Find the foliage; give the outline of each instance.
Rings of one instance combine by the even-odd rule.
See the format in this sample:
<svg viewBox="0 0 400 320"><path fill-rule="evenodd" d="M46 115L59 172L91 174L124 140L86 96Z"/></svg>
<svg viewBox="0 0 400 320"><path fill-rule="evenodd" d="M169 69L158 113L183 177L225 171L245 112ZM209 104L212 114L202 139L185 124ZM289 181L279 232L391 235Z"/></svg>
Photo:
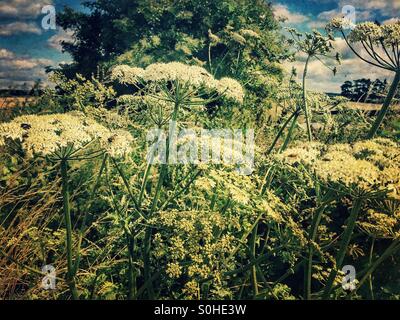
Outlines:
<svg viewBox="0 0 400 320"><path fill-rule="evenodd" d="M17 299L197 299L398 299L400 232L400 167L398 117L391 115L382 119L382 132L374 139L364 139L372 121L365 113L349 108L347 98L329 96L306 88L308 67L306 62L301 83L295 81L296 74L283 75L277 62L289 52L302 54L305 59L317 59L333 68L327 61L334 49L332 38L315 32L303 35L291 30L294 39L278 49L277 25L268 5L257 0L237 1L161 1L98 1L88 4L88 12L79 13L66 9L60 18L62 25L74 31L77 41L64 47L74 56L75 64L52 76L56 88L43 91L28 109L15 109L4 117L0 127L0 293L2 298ZM191 135L204 129L255 129L255 156L249 172L249 163L168 163L170 152L152 162L155 153L149 153L148 131L152 129L165 130L166 142L174 141L177 130L192 129ZM42 265L52 264L57 270L57 290L47 291L41 288ZM342 267L347 264L355 266L358 278L342 287ZM367 24L350 37L355 41L377 27ZM233 150L214 141L223 155ZM182 144L191 136L177 136L177 143Z"/></svg>

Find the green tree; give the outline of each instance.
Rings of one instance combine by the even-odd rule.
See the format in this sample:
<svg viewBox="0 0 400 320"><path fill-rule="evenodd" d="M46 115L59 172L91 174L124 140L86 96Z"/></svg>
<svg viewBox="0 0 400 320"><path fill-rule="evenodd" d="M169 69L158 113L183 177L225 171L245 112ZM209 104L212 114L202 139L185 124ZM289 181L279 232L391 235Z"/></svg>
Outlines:
<svg viewBox="0 0 400 320"><path fill-rule="evenodd" d="M263 0L183 0L179 1L167 0L98 0L83 3L86 10L79 12L67 7L58 17L58 23L65 29L72 30L76 41L72 43L63 43L63 48L72 55L75 63L64 67L64 73L74 75L77 71L87 77L96 72L97 67L108 63L121 55L120 61L143 66L156 61L195 61L209 65L216 73L227 74L240 74L250 66L264 64L274 72L280 70L271 64L283 57L284 51L279 43L279 38L275 32L279 26L273 15L270 4Z"/></svg>

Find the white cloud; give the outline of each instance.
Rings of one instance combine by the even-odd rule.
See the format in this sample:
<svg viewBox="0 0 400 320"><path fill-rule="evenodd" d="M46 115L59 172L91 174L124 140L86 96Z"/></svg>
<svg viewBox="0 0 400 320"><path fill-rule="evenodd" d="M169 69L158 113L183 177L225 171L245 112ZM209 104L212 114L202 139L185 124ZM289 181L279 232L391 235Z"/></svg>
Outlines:
<svg viewBox="0 0 400 320"><path fill-rule="evenodd" d="M383 21L383 24L387 24L394 23L398 22L400 20L397 16L397 18L391 18Z"/></svg>
<svg viewBox="0 0 400 320"><path fill-rule="evenodd" d="M38 17L41 13L41 9L46 5L54 3L52 0L7 0L0 3L0 17L5 18L11 18L30 19Z"/></svg>
<svg viewBox="0 0 400 320"><path fill-rule="evenodd" d="M0 87L21 86L25 84L29 85L33 85L34 81L38 79L46 80L47 76L45 72L45 67L54 65L54 61L47 59L40 59L23 56L18 56L10 50L0 48Z"/></svg>
<svg viewBox="0 0 400 320"><path fill-rule="evenodd" d="M325 92L340 92L340 87L345 81L363 78L376 79L387 79L391 81L394 73L377 67L375 67L370 65L355 56L348 47L344 40L340 38L336 38L334 44L335 50L340 53L343 57L341 65L337 65L337 72L336 76L318 60L314 59L309 63L307 78L309 90ZM296 62L289 64L284 64L285 67L289 72L293 66L297 69L298 79L300 82L304 66L305 55L298 55Z"/></svg>
<svg viewBox="0 0 400 320"><path fill-rule="evenodd" d="M6 49L0 49L0 59L12 59L14 57L14 53Z"/></svg>
<svg viewBox="0 0 400 320"><path fill-rule="evenodd" d="M400 10L400 0L340 0L336 9L320 12L317 17L310 21L307 25L311 28L323 28L327 22L329 22L333 17L343 16L342 9L345 5L352 5L355 9L355 16L356 22L360 22L368 20L372 20L377 13L384 16L394 18L386 19L383 23L393 22L396 20L393 16L397 15Z"/></svg>
<svg viewBox="0 0 400 320"><path fill-rule="evenodd" d="M57 34L56 34L48 39L48 44L50 47L59 51L62 51L62 48L61 43L64 42L73 42L73 32L71 31L66 31L62 29L60 29Z"/></svg>
<svg viewBox="0 0 400 320"><path fill-rule="evenodd" d="M356 15L361 14L365 11L377 11L381 14L386 16L390 16L397 15L400 10L400 0L340 0L339 5L340 8L346 5L350 5L354 6L356 11Z"/></svg>
<svg viewBox="0 0 400 320"><path fill-rule="evenodd" d="M321 12L307 24L310 29L317 28L324 28L329 21L336 17L343 17L344 15L341 10L341 7L339 8ZM356 21L363 21L368 20L371 16L371 11L366 11L356 10Z"/></svg>
<svg viewBox="0 0 400 320"><path fill-rule="evenodd" d="M38 35L42 33L41 29L34 23L17 22L13 22L8 24L0 25L0 36L9 36L17 34L25 33L38 34Z"/></svg>
<svg viewBox="0 0 400 320"><path fill-rule="evenodd" d="M378 13L384 16L392 17L395 15L397 15L400 10L400 0L340 0L337 9L326 11L320 12L315 19L308 24L310 28L322 27L334 17L343 16L342 9L345 5L352 5L355 9L355 16L356 22L360 22L373 19L374 15ZM390 19L387 19L384 23L388 21L394 21L395 17Z"/></svg>
<svg viewBox="0 0 400 320"><path fill-rule="evenodd" d="M309 17L298 13L292 12L289 9L286 5L280 4L275 4L277 5L273 5L273 11L275 16L279 18L285 18L287 23L292 24L302 23L308 21Z"/></svg>

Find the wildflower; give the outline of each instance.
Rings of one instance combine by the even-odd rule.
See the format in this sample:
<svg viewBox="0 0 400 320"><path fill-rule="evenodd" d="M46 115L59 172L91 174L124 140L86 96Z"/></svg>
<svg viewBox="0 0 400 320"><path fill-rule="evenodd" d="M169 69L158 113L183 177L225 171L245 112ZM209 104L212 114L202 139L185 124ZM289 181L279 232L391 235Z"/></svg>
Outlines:
<svg viewBox="0 0 400 320"><path fill-rule="evenodd" d="M369 209L365 218L361 221L358 224L360 228L370 235L374 236L376 238L387 238L392 239L400 237L400 211L389 213L379 212L374 209Z"/></svg>
<svg viewBox="0 0 400 320"><path fill-rule="evenodd" d="M182 273L181 266L177 263L168 263L166 271L167 275L172 278L178 278L180 277Z"/></svg>
<svg viewBox="0 0 400 320"><path fill-rule="evenodd" d="M119 65L115 67L114 67L111 74L111 80L117 80L122 84L136 84L138 83L138 79L143 75L144 71L142 68L132 67L125 65Z"/></svg>
<svg viewBox="0 0 400 320"><path fill-rule="evenodd" d="M320 179L326 182L330 182L343 184L346 186L356 185L364 189L368 189L377 182L379 174L378 169L371 163L365 160L358 160L351 156L342 153L340 158L336 158L332 155L328 153L321 160L316 162L315 167L316 172Z"/></svg>
<svg viewBox="0 0 400 320"><path fill-rule="evenodd" d="M247 42L245 38L243 36L236 32L232 32L231 35L232 40L233 40L241 45L245 45Z"/></svg>
<svg viewBox="0 0 400 320"><path fill-rule="evenodd" d="M242 103L244 96L244 92L242 86L236 80L228 78L224 78L220 80L215 79L209 72L202 67L194 65L188 65L178 62L171 62L169 63L156 63L149 65L146 69L134 68L124 65L118 66L113 69L111 77L113 80L117 80L123 84L136 84L140 82L149 83L156 82L173 82L178 81L199 90L203 88L212 92L216 92L229 99Z"/></svg>
<svg viewBox="0 0 400 320"><path fill-rule="evenodd" d="M219 43L220 43L220 39L217 35L213 34L211 30L209 28L208 33L208 34L211 44L215 46L216 45Z"/></svg>
<svg viewBox="0 0 400 320"><path fill-rule="evenodd" d="M376 24L377 23L369 22L365 22L357 25L355 27L351 32L348 37L349 41L354 43L370 39L373 42L377 42L381 39L383 35L381 27Z"/></svg>
<svg viewBox="0 0 400 320"><path fill-rule="evenodd" d="M188 281L185 285L185 287L183 291L188 297L188 298L195 299L199 299L200 297L200 293L199 284L196 282L198 281L191 280L193 281Z"/></svg>
<svg viewBox="0 0 400 320"><path fill-rule="evenodd" d="M336 29L344 29L353 28L354 26L354 25L351 20L347 19L348 18L337 17L335 18L334 18L327 24L326 28L328 31L332 31Z"/></svg>
<svg viewBox="0 0 400 320"><path fill-rule="evenodd" d="M276 159L284 161L289 164L302 163L308 165L316 161L316 160L320 155L321 152L320 149L323 146L319 143L313 142L309 143L288 149L281 153L276 156Z"/></svg>
<svg viewBox="0 0 400 320"><path fill-rule="evenodd" d="M301 144L293 148L288 149L274 158L278 160L289 164L300 163L311 169L321 180L327 183L334 183L344 185L348 187L355 186L365 190L384 189L392 192L395 196L400 190L400 152L396 143L388 139L378 138L378 139L359 141L352 145L348 144L342 144L327 146L320 144Z"/></svg>
<svg viewBox="0 0 400 320"><path fill-rule="evenodd" d="M122 130L112 131L80 113L67 113L65 114L37 115L29 115L17 117L13 121L6 123L0 125L0 144L5 145L8 139L21 143L21 147L25 152L27 157L32 157L36 155L49 156L61 148L72 146L76 150L83 148L89 143L98 139L101 147L107 152L114 157L118 157L127 153L131 150L132 136L127 132Z"/></svg>
<svg viewBox="0 0 400 320"><path fill-rule="evenodd" d="M397 21L381 26L376 23L370 22L364 22L359 24L354 27L347 37L342 28L339 29L348 46L356 56L365 62L376 67L394 72L395 76L388 91L389 92L368 134L367 138L373 138L376 134L389 109L392 99L400 81L400 62L398 58L398 46L400 42L400 22ZM358 48L353 47L352 43L358 43L359 41L362 45L367 56L360 55ZM337 22L334 21L327 25L327 29L337 26Z"/></svg>
<svg viewBox="0 0 400 320"><path fill-rule="evenodd" d="M393 23L389 23L382 26L381 26L383 38L384 38L384 42L389 45L399 45L400 43L400 20L398 20Z"/></svg>
<svg viewBox="0 0 400 320"><path fill-rule="evenodd" d="M250 29L241 29L240 32L240 34L246 37L258 39L260 38L260 35L256 32Z"/></svg>
<svg viewBox="0 0 400 320"><path fill-rule="evenodd" d="M243 89L239 82L231 78L225 77L221 79L220 80L217 85L217 90L221 95L225 95L228 98L234 101L238 101L239 103L243 103L244 93Z"/></svg>

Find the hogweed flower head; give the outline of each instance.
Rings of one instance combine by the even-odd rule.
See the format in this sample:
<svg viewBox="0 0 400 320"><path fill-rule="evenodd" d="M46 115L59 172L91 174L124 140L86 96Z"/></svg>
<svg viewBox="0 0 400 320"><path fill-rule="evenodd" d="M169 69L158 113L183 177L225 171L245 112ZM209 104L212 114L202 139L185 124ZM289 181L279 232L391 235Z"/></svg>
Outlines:
<svg viewBox="0 0 400 320"><path fill-rule="evenodd" d="M238 81L230 78L224 78L220 80L215 79L207 70L199 66L192 65L188 65L178 62L172 62L168 63L155 63L150 65L144 69L122 65L116 66L112 71L110 80L117 81L122 84L135 85L139 83L149 84L154 83L174 83L178 82L189 88L187 90L198 90L205 89L206 91L213 92L239 103L243 103L244 94L244 90Z"/></svg>
<svg viewBox="0 0 400 320"><path fill-rule="evenodd" d="M361 59L368 63L381 68L393 71L400 71L400 53L399 49L400 39L400 20L396 20L393 22L381 25L375 22L364 22L353 26L351 31L346 35L344 31L345 28L348 23L345 18L334 18L327 24L326 29L330 32L339 31L352 51ZM361 44L365 53L367 54L366 57L362 56L358 49L356 49L353 45L357 43Z"/></svg>
<svg viewBox="0 0 400 320"><path fill-rule="evenodd" d="M378 43L379 41L383 36L382 30L380 26L373 22L366 22L356 25L355 27L350 33L348 38L350 42L354 43L363 41L368 40L372 41L374 43Z"/></svg>
<svg viewBox="0 0 400 320"><path fill-rule="evenodd" d="M350 189L356 189L368 192L381 191L389 192L388 197L396 199L400 199L400 151L398 145L389 139L379 138L377 139L361 141L351 144L341 144L328 146L320 143L308 144L301 144L296 147L288 149L274 157L280 162L286 163L290 165L303 165L316 175L322 182L328 185L340 185Z"/></svg>
<svg viewBox="0 0 400 320"><path fill-rule="evenodd" d="M112 131L93 120L84 116L82 113L72 112L74 113L41 115L27 115L18 117L8 123L4 123L0 125L0 146L6 146L9 140L19 143L28 158L32 158L36 155L47 157L56 154L62 149L68 149L70 154L78 150L83 149L92 142L98 141L102 150L108 153L113 157L119 157L125 154L131 150L132 136L127 132L122 130Z"/></svg>
<svg viewBox="0 0 400 320"><path fill-rule="evenodd" d="M326 30L330 32L334 31L335 30L354 28L354 23L349 19L342 17L334 17L326 26Z"/></svg>
<svg viewBox="0 0 400 320"><path fill-rule="evenodd" d="M394 212L392 211L381 210L369 209L366 216L363 220L358 223L359 227L368 234L376 238L396 239L400 239L400 208L398 207Z"/></svg>
<svg viewBox="0 0 400 320"><path fill-rule="evenodd" d="M260 37L260 36L256 31L249 29L242 29L239 31L242 36L250 38L259 39Z"/></svg>

